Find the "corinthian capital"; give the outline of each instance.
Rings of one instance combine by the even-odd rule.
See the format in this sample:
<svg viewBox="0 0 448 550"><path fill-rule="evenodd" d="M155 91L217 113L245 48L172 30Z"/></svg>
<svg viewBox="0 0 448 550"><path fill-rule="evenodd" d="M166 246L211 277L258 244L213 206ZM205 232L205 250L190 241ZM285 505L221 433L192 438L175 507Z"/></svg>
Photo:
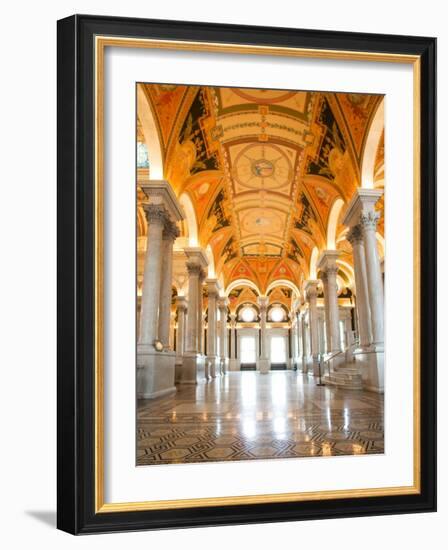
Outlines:
<svg viewBox="0 0 448 550"><path fill-rule="evenodd" d="M362 230L360 225L354 225L348 232L346 237L352 246L352 247L358 244L361 244L363 240Z"/></svg>
<svg viewBox="0 0 448 550"><path fill-rule="evenodd" d="M195 262L186 262L186 264L187 270L189 275L198 276L202 273L202 266Z"/></svg>
<svg viewBox="0 0 448 550"><path fill-rule="evenodd" d="M318 281L316 280L308 280L305 285L305 291L306 297L308 302L313 299L317 298L317 293Z"/></svg>
<svg viewBox="0 0 448 550"><path fill-rule="evenodd" d="M327 266L326 271L327 279L337 275L338 273L338 267L335 263L335 265L331 265Z"/></svg>
<svg viewBox="0 0 448 550"><path fill-rule="evenodd" d="M267 310L269 303L269 297L267 296L260 296L257 298L257 302L259 306L260 313L265 313Z"/></svg>
<svg viewBox="0 0 448 550"><path fill-rule="evenodd" d="M163 232L163 238L165 239L174 241L180 234L180 232L176 224L169 220L165 223L164 231Z"/></svg>
<svg viewBox="0 0 448 550"><path fill-rule="evenodd" d="M360 217L360 223L364 230L371 230L375 231L376 229L377 223L380 216L378 212L371 211L366 213L362 213Z"/></svg>
<svg viewBox="0 0 448 550"><path fill-rule="evenodd" d="M163 205L148 204L144 204L143 206L148 224L154 224L165 225L169 219L168 213Z"/></svg>

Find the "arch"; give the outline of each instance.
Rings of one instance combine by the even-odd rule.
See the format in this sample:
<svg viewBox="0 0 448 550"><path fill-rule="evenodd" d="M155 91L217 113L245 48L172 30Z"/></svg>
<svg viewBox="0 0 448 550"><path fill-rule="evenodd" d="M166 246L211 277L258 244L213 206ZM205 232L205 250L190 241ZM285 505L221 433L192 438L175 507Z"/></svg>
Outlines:
<svg viewBox="0 0 448 550"><path fill-rule="evenodd" d="M382 235L378 232L376 232L377 243L378 245L378 250L380 258L381 259L383 259L385 255L385 240Z"/></svg>
<svg viewBox="0 0 448 550"><path fill-rule="evenodd" d="M140 237L146 237L147 233L147 222L145 214L143 209L140 205L137 208L137 236Z"/></svg>
<svg viewBox="0 0 448 550"><path fill-rule="evenodd" d="M344 201L339 197L332 205L328 219L327 226L327 250L336 250L336 234L339 217L341 211L344 204Z"/></svg>
<svg viewBox="0 0 448 550"><path fill-rule="evenodd" d="M215 278L216 276L215 268L215 264L213 252L211 247L210 244L208 244L205 251L208 261L208 277L211 278Z"/></svg>
<svg viewBox="0 0 448 550"><path fill-rule="evenodd" d="M290 289L295 293L297 297L300 297L301 295L299 288L291 281L286 279L277 279L279 280L272 281L268 286L266 290L266 295L268 295L270 291L277 287L282 287L280 286L286 287Z"/></svg>
<svg viewBox="0 0 448 550"><path fill-rule="evenodd" d="M184 211L187 230L188 230L188 246L199 246L198 235L198 229L196 214L193 204L187 192L183 192L180 196L178 200Z"/></svg>
<svg viewBox="0 0 448 550"><path fill-rule="evenodd" d="M142 85L137 85L137 110L148 151L149 161L149 176L151 180L162 180L164 176L163 148L159 132L159 127L152 109L152 105L148 98Z"/></svg>
<svg viewBox="0 0 448 550"><path fill-rule="evenodd" d="M350 282L351 285L355 284L354 283L354 271L351 265L346 262L343 260L337 259L337 263L339 267L345 274Z"/></svg>
<svg viewBox="0 0 448 550"><path fill-rule="evenodd" d="M261 296L261 293L257 285L252 281L248 279L238 279L236 280L231 282L227 288L226 287L225 295L228 296L232 290L241 286L246 286L254 290L257 294L257 296Z"/></svg>
<svg viewBox="0 0 448 550"><path fill-rule="evenodd" d="M315 246L312 251L310 259L310 264L309 277L312 281L313 280L317 279L317 262L319 254L319 249Z"/></svg>
<svg viewBox="0 0 448 550"><path fill-rule="evenodd" d="M375 161L378 148L384 127L384 99L382 99L378 106L369 128L364 148L361 169L361 187L370 189L374 189L375 169Z"/></svg>

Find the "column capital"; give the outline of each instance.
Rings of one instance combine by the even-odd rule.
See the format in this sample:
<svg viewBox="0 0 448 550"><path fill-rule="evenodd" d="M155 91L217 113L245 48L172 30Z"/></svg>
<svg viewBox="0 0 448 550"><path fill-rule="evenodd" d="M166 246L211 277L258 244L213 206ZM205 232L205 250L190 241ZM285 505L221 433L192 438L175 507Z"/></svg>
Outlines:
<svg viewBox="0 0 448 550"><path fill-rule="evenodd" d="M150 180L139 185L149 202L149 204L164 206L172 220L179 221L185 218L183 211L171 186L167 180Z"/></svg>
<svg viewBox="0 0 448 550"><path fill-rule="evenodd" d="M308 301L313 298L317 298L317 289L319 281L317 280L307 280L305 283L305 290L306 296Z"/></svg>
<svg viewBox="0 0 448 550"><path fill-rule="evenodd" d="M186 311L188 306L188 304L187 300L185 296L176 296L175 300L176 308L181 311Z"/></svg>
<svg viewBox="0 0 448 550"><path fill-rule="evenodd" d="M186 264L187 271L189 275L195 275L199 277L199 276L202 272L203 271L202 266L194 261L187 261Z"/></svg>
<svg viewBox="0 0 448 550"><path fill-rule="evenodd" d="M260 312L266 310L269 304L269 297L267 296L258 296L257 301L258 304L260 309Z"/></svg>
<svg viewBox="0 0 448 550"><path fill-rule="evenodd" d="M184 252L187 257L187 261L194 261L202 267L207 267L209 262L206 255L204 250L200 247L185 247Z"/></svg>
<svg viewBox="0 0 448 550"><path fill-rule="evenodd" d="M370 211L372 212L362 213L360 217L360 224L364 231L365 230L371 230L376 231L377 223L379 219L380 215L378 212Z"/></svg>
<svg viewBox="0 0 448 550"><path fill-rule="evenodd" d="M363 241L363 236L361 227L359 224L352 226L349 230L346 236L347 241L349 241L352 246L352 247L362 243Z"/></svg>
<svg viewBox="0 0 448 550"><path fill-rule="evenodd" d="M220 286L219 281L215 278L209 278L207 279L206 280L207 288L207 292L209 296L212 295L217 298L219 295Z"/></svg>
<svg viewBox="0 0 448 550"><path fill-rule="evenodd" d="M347 206L342 222L345 226L352 227L359 224L361 215L362 214L375 211L375 205L383 194L383 189L372 189L358 188L355 192Z"/></svg>
<svg viewBox="0 0 448 550"><path fill-rule="evenodd" d="M148 224L153 225L157 224L163 226L165 226L169 220L169 215L167 211L163 205L159 204L143 204L143 208L145 213Z"/></svg>
<svg viewBox="0 0 448 550"><path fill-rule="evenodd" d="M221 310L227 310L228 304L229 306L229 301L227 297L220 297L218 301L218 305Z"/></svg>
<svg viewBox="0 0 448 550"><path fill-rule="evenodd" d="M180 232L176 224L170 220L167 220L164 227L163 235L163 239L167 240L171 240L174 242L175 239L179 237L180 233Z"/></svg>
<svg viewBox="0 0 448 550"><path fill-rule="evenodd" d="M338 267L336 262L338 257L340 256L340 252L335 250L324 250L318 260L317 265L317 269L328 274L336 272L337 274Z"/></svg>

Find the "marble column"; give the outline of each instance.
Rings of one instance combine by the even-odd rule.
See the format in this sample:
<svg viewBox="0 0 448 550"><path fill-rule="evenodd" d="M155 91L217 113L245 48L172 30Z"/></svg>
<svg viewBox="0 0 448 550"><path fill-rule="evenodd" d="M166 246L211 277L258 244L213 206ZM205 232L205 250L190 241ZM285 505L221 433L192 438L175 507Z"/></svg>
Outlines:
<svg viewBox="0 0 448 550"><path fill-rule="evenodd" d="M260 314L260 350L259 357L257 363L258 369L261 373L265 374L270 371L270 361L267 355L267 332L266 328L267 314L267 309L269 301L269 298L265 296L258 297L258 302Z"/></svg>
<svg viewBox="0 0 448 550"><path fill-rule="evenodd" d="M289 330L290 338L290 347L291 351L290 364L290 368L293 369L294 367L295 359L297 355L297 348L296 333L297 329L296 325L295 312L291 311L289 314L290 324L290 332Z"/></svg>
<svg viewBox="0 0 448 550"><path fill-rule="evenodd" d="M344 312L345 341L346 351L346 362L353 362L353 351L352 347L353 341L353 335L351 317L351 310L346 308Z"/></svg>
<svg viewBox="0 0 448 550"><path fill-rule="evenodd" d="M199 353L198 326L198 310L199 300L198 296L199 286L199 277L202 271L202 267L194 262L187 261L186 265L188 274L188 310L186 328L186 351L194 353Z"/></svg>
<svg viewBox="0 0 448 550"><path fill-rule="evenodd" d="M154 341L158 339L159 304L160 302L162 250L162 240L165 223L167 222L168 218L167 212L163 206L147 204L144 208L148 223L147 246L145 260L141 305L139 340L139 346L154 349Z"/></svg>
<svg viewBox="0 0 448 550"><path fill-rule="evenodd" d="M303 339L302 330L303 332L302 323L302 318L300 312L301 311L297 311L295 315L296 315L296 319L297 343L297 370L299 367L299 363L303 362L302 361L303 349Z"/></svg>
<svg viewBox="0 0 448 550"><path fill-rule="evenodd" d="M198 299L197 314L197 320L198 326L197 330L198 338L198 349L199 353L203 354L204 352L203 346L204 336L204 323L203 300L203 284L205 280L206 276L205 272L203 269L199 272L198 279L198 290L197 295Z"/></svg>
<svg viewBox="0 0 448 550"><path fill-rule="evenodd" d="M320 277L322 282L323 287L324 299L325 321L325 330L326 350L325 348L326 353L330 353L331 349L331 328L330 317L329 302L327 298L328 296L328 279L326 273L322 272Z"/></svg>
<svg viewBox="0 0 448 550"><path fill-rule="evenodd" d="M384 318L383 285L377 246L376 228L379 214L375 209L376 204L383 193L382 189L357 189L348 205L342 223L350 228L348 239L352 242L355 267L355 280L357 295L359 333L364 344L356 356L356 361L359 365L362 376L363 388L380 393L384 392ZM370 321L370 344L366 350L366 316ZM366 303L370 309L370 316L368 316L367 306L363 307ZM365 297L363 293L362 288L366 288ZM365 265L365 277L362 271Z"/></svg>
<svg viewBox="0 0 448 550"><path fill-rule="evenodd" d="M217 300L219 296L219 287L217 279L207 279L208 311L207 338L207 359L209 366L209 375L213 378L220 374L220 364L218 357L216 346L217 342Z"/></svg>
<svg viewBox="0 0 448 550"><path fill-rule="evenodd" d="M359 343L360 347L365 348L369 346L371 341L371 319L368 292L366 266L364 245L362 231L360 225L356 225L351 228L347 234L347 239L350 243L352 247L354 266L356 297L357 314L358 319Z"/></svg>
<svg viewBox="0 0 448 550"><path fill-rule="evenodd" d="M229 302L227 298L224 297L219 299L220 325L220 346L221 368L221 373L223 374L227 373L228 369L227 351L228 347L227 340L227 327L228 305Z"/></svg>
<svg viewBox="0 0 448 550"><path fill-rule="evenodd" d="M177 296L176 299L177 321L176 344L176 354L178 358L182 358L185 348L185 326L186 322L187 302L186 298L183 296Z"/></svg>
<svg viewBox="0 0 448 550"><path fill-rule="evenodd" d="M302 372L307 374L308 370L307 360L308 354L308 349L309 345L308 341L307 326L305 316L304 314L301 314L302 337Z"/></svg>
<svg viewBox="0 0 448 550"><path fill-rule="evenodd" d="M176 222L183 219L183 212L169 183L164 180L148 180L140 184L147 201L143 206L148 223L147 241L144 262L139 338L137 348L137 365L136 382L138 398L147 399L163 396L176 391L175 384L175 366L176 354L169 348L171 297L171 269L170 265L172 246L166 242L167 232L173 234L168 237L174 240L177 233ZM163 346L154 345L163 338ZM165 276L168 269L168 277Z"/></svg>
<svg viewBox="0 0 448 550"><path fill-rule="evenodd" d="M187 299L183 296L177 296L176 299L177 326L176 335L176 348L175 371L175 377L176 383L180 382L182 377L182 371L183 357L185 350L186 319L187 307Z"/></svg>
<svg viewBox="0 0 448 550"><path fill-rule="evenodd" d="M239 370L238 362L236 355L236 314L231 312L230 317L230 351L229 370L231 371L235 370Z"/></svg>
<svg viewBox="0 0 448 550"><path fill-rule="evenodd" d="M318 376L319 360L319 343L318 324L317 301L317 292L318 280L307 280L305 287L306 298L308 303L310 338L310 354L307 359L308 367L309 367L308 372L314 376Z"/></svg>
<svg viewBox="0 0 448 550"><path fill-rule="evenodd" d="M325 312L321 309L323 308L318 308L318 323L319 345L319 354L323 355L326 351L325 334Z"/></svg>
<svg viewBox="0 0 448 550"><path fill-rule="evenodd" d="M208 264L206 256L203 250L199 247L185 247L184 252L187 259L185 264L188 274L188 308L186 328L186 346L183 358L181 383L190 384L196 384L207 380L207 368L205 357L202 352L202 333L203 323L202 300L202 285L204 278L204 269Z"/></svg>
<svg viewBox="0 0 448 550"><path fill-rule="evenodd" d="M384 311L383 288L382 277L377 245L376 230L377 222L379 218L379 213L372 211L361 213L360 222L363 231L368 287L372 329L372 344L376 347L382 348L384 344Z"/></svg>
<svg viewBox="0 0 448 550"><path fill-rule="evenodd" d="M170 348L169 342L171 313L172 287L172 273L173 251L173 245L175 240L180 234L176 225L169 221L165 225L163 233L162 258L161 266L162 268L161 286L159 306L159 339L166 350Z"/></svg>
<svg viewBox="0 0 448 550"><path fill-rule="evenodd" d="M176 341L175 343L176 325L176 310L172 309L170 313L170 318L169 339L169 348L174 351L175 349Z"/></svg>
<svg viewBox="0 0 448 550"><path fill-rule="evenodd" d="M340 252L333 250L325 250L322 254L318 261L317 268L324 273L325 284L324 295L325 306L326 320L329 327L329 335L330 339L329 346L327 340L327 347L332 354L341 351L340 338L339 315L339 310L337 288L337 279L338 267L336 261Z"/></svg>

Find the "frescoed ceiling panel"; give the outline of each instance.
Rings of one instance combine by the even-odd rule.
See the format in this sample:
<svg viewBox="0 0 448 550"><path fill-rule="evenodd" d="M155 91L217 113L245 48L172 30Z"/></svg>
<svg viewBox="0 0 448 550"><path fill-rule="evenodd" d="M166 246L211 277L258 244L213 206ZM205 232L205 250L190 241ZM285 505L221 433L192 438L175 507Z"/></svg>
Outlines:
<svg viewBox="0 0 448 550"><path fill-rule="evenodd" d="M358 160L360 157L367 128L379 102L383 96L354 93L348 94L338 93L340 94L332 94L339 105L346 123Z"/></svg>
<svg viewBox="0 0 448 550"><path fill-rule="evenodd" d="M147 84L146 88L156 114L167 153L165 173L178 196L186 192L191 199L197 217L199 244L205 248L210 244L214 257L217 276L223 276L225 285L241 277L251 280L264 292L273 279L289 279L298 286L308 274L311 254L314 247L323 250L326 245L326 231L331 208L338 197L347 203L359 184L360 156L368 128L381 96L298 91ZM384 161L379 151L376 166L379 186L384 178Z"/></svg>
<svg viewBox="0 0 448 550"><path fill-rule="evenodd" d="M158 120L165 147L167 146L171 132L173 128L173 124L184 96L188 88L187 86L181 86L169 84L152 84L150 85L145 85L146 90L149 95Z"/></svg>

